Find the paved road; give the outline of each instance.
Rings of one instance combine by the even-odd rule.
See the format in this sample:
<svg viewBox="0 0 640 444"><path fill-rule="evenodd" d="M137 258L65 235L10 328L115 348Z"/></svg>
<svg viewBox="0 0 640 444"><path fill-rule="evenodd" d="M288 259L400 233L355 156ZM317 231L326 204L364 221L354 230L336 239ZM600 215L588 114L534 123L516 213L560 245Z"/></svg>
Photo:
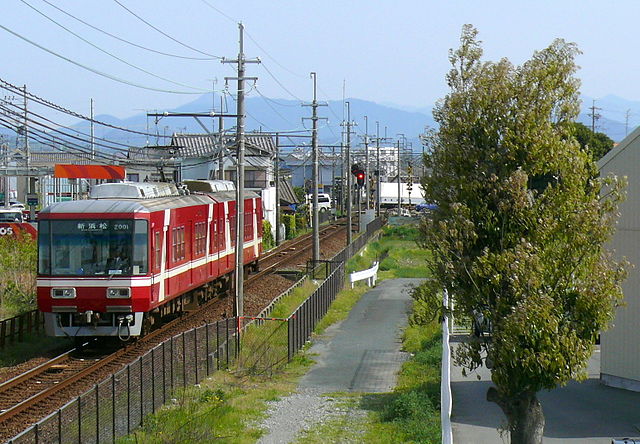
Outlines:
<svg viewBox="0 0 640 444"><path fill-rule="evenodd" d="M589 379L581 383L573 382L564 387L539 393L539 398L543 406L546 422L544 437L544 444L576 443L611 443L612 438L640 438L640 393L605 386L599 383L600 355L599 348L591 359L588 367ZM486 401L487 388L491 385L489 371L483 368L465 378L461 373L461 369L452 365L452 393L453 397L452 420L454 443L477 444L509 442L507 437L503 440L495 429L503 422L504 416L496 404Z"/></svg>
<svg viewBox="0 0 640 444"><path fill-rule="evenodd" d="M380 282L377 286L366 293L354 307L346 320L327 329L323 337L316 340L310 351L318 354L314 367L301 380L300 387L318 389L325 393L340 391L367 392L386 392L392 390L396 383L396 375L401 365L407 358L406 353L400 351L402 329L406 324L411 305L410 288L420 283L421 279L394 279Z"/></svg>

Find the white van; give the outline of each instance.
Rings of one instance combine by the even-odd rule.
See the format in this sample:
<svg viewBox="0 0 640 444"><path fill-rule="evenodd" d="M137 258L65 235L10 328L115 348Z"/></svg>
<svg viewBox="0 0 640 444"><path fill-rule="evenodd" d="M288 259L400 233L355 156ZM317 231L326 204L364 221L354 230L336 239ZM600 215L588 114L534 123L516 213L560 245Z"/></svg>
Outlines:
<svg viewBox="0 0 640 444"><path fill-rule="evenodd" d="M332 205L331 198L329 194L325 193L318 193L318 210L321 212L330 210ZM309 207L312 207L313 199L313 194L308 194L307 197L306 202Z"/></svg>

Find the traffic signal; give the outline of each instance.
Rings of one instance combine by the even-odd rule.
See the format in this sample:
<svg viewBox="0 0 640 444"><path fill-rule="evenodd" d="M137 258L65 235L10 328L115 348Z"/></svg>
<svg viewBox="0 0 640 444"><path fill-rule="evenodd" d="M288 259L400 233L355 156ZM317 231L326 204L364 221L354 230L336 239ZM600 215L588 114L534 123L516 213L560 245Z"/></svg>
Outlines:
<svg viewBox="0 0 640 444"><path fill-rule="evenodd" d="M356 176L357 182L358 187L363 187L365 182L365 172L361 169L356 172Z"/></svg>

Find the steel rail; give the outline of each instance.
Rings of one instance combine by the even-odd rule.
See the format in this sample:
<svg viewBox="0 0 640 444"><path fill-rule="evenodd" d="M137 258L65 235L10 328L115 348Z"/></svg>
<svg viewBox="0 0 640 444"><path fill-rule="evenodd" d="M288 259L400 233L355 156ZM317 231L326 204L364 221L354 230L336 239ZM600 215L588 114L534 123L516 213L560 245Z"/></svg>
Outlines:
<svg viewBox="0 0 640 444"><path fill-rule="evenodd" d="M185 314L165 324L160 328L150 332L135 342L111 354L100 359L77 372L59 381L0 413L0 424L5 422L41 402L89 376L96 371L112 363L132 351L133 347L139 346L150 341L156 337L169 332L174 327L180 323L188 321L189 315ZM310 247L295 250L309 242L311 235L309 234L284 244L270 255L261 257L261 261L283 255L282 259L256 274L250 276L246 283L252 282L271 272L285 262L289 262L294 257L306 253ZM75 348L1 384L0 385L0 394L6 393L7 391L35 378L54 366L71 359L70 354L78 349ZM322 228L321 234L326 238L342 227L342 225L332 224ZM204 309L217 302L219 298L213 298L202 305L199 309Z"/></svg>

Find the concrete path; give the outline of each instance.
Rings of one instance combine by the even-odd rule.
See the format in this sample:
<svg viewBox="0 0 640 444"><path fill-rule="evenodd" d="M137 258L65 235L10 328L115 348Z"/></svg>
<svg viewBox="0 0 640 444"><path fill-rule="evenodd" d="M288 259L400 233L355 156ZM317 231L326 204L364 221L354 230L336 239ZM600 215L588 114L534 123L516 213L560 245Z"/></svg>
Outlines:
<svg viewBox="0 0 640 444"><path fill-rule="evenodd" d="M613 438L640 438L640 393L605 386L599 383L600 355L599 348L591 359L588 367L589 379L581 383L573 382L564 387L538 393L546 419L544 443L554 444L567 443L610 444ZM489 370L482 368L464 378L460 368L452 365L452 394L453 398L452 421L454 443L477 444L509 442L508 435L502 438L496 430L504 421L504 415L496 404L486 401L486 393L491 384ZM454 337L452 337L452 347L456 346Z"/></svg>
<svg viewBox="0 0 640 444"><path fill-rule="evenodd" d="M397 373L401 365L407 358L407 354L400 351L401 343L400 336L406 323L411 306L410 289L420 283L421 279L396 279L379 282L378 286L368 291L354 307L346 320L327 329L323 337L317 339L309 352L317 354L315 366L301 380L300 387L317 389L325 393L340 391L365 392L384 392L391 391L395 385Z"/></svg>
<svg viewBox="0 0 640 444"><path fill-rule="evenodd" d="M269 417L261 426L268 431L257 444L283 444L295 441L301 431L313 427L344 411L328 393L349 391L369 393L390 391L395 387L400 366L408 358L407 354L400 351L402 331L407 322L411 307L410 289L420 283L421 279L397 279L379 282L378 286L365 293L352 309L347 319L328 328L322 336L314 339L314 344L310 350L316 363L308 373L301 379L297 392L272 403L269 410ZM358 413L350 411L350 415Z"/></svg>

